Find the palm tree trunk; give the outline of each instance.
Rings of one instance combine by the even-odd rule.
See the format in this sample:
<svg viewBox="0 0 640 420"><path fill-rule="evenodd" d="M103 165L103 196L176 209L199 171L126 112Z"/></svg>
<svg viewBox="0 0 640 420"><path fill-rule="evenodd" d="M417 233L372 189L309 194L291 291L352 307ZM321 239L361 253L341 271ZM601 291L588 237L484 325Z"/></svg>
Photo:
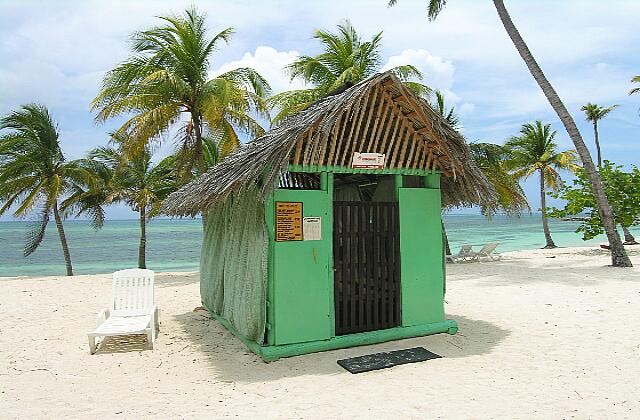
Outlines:
<svg viewBox="0 0 640 420"><path fill-rule="evenodd" d="M65 261L66 269L67 276L73 276L73 272L71 259L65 234L61 218L59 212L57 201L55 201L53 207L54 216L56 225L59 235Z"/></svg>
<svg viewBox="0 0 640 420"><path fill-rule="evenodd" d="M195 137L196 139L194 147L194 164L197 170L197 174L203 174L206 170L204 161L203 148L202 133L201 120L199 112L193 107L191 111L191 116L194 127ZM206 220L206 213L202 213L202 219L203 231L205 230L207 218Z"/></svg>
<svg viewBox="0 0 640 420"><path fill-rule="evenodd" d="M598 169L599 168L603 165L602 164L601 151L599 142L598 129L597 124L597 120L593 122L594 130L594 136L597 154Z"/></svg>
<svg viewBox="0 0 640 420"><path fill-rule="evenodd" d="M634 237L629 230L627 226L623 226L621 224L624 235L624 244L627 245L637 245L638 243L635 239Z"/></svg>
<svg viewBox="0 0 640 420"><path fill-rule="evenodd" d="M441 222L442 226L442 236L446 255L451 255L450 245L448 239L443 219Z"/></svg>
<svg viewBox="0 0 640 420"><path fill-rule="evenodd" d="M616 227L611 207L604 192L601 180L589 152L573 119L542 71L514 24L502 0L492 0L506 31L530 72L542 90L555 112L561 120L574 144L589 178L602 222L610 245L612 265L616 267L632 267L631 262L624 248Z"/></svg>
<svg viewBox="0 0 640 420"><path fill-rule="evenodd" d="M146 208L143 206L141 206L139 212L140 235L140 239L138 261L138 267L142 269L146 269Z"/></svg>
<svg viewBox="0 0 640 420"><path fill-rule="evenodd" d="M196 109L192 108L191 115L192 120L194 127L195 138L194 151L194 163L200 175L205 171L203 153L202 132L201 119L199 113Z"/></svg>
<svg viewBox="0 0 640 420"><path fill-rule="evenodd" d="M540 170L540 183L541 203L542 219L543 229L545 237L546 243L544 249L552 249L557 247L554 242L551 236L549 228L548 223L546 208L546 200L545 185L543 172L544 171Z"/></svg>

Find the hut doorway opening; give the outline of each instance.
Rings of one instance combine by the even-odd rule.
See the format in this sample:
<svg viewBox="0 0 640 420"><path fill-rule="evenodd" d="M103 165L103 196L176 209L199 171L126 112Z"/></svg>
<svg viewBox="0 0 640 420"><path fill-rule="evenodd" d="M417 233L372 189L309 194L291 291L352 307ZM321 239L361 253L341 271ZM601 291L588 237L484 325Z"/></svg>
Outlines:
<svg viewBox="0 0 640 420"><path fill-rule="evenodd" d="M400 325L400 270L399 207L395 195L394 176L351 175L336 178L335 200L333 204L334 228L333 246L334 252L334 287L335 327L336 335L341 335L392 328Z"/></svg>

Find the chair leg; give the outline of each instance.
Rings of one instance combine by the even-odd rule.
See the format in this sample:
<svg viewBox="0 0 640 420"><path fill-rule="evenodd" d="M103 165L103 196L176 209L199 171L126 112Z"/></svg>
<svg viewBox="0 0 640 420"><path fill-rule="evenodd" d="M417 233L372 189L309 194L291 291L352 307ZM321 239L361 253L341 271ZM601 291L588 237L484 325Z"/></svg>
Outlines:
<svg viewBox="0 0 640 420"><path fill-rule="evenodd" d="M88 340L90 349L90 354L94 354L96 350L95 337L96 336L88 336Z"/></svg>
<svg viewBox="0 0 640 420"><path fill-rule="evenodd" d="M160 329L160 309L158 308L156 309L155 318L155 329L156 335L159 333Z"/></svg>
<svg viewBox="0 0 640 420"><path fill-rule="evenodd" d="M153 350L154 346L154 331L153 326L150 331L147 334L147 338L149 349Z"/></svg>

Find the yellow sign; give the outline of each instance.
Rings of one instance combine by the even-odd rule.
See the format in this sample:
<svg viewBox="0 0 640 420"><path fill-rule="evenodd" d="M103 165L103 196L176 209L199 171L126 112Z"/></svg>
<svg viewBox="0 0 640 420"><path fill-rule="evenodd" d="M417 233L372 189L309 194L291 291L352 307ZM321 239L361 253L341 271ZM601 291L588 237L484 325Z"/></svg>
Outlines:
<svg viewBox="0 0 640 420"><path fill-rule="evenodd" d="M282 241L303 241L303 202L276 202L275 223L275 240L279 242Z"/></svg>

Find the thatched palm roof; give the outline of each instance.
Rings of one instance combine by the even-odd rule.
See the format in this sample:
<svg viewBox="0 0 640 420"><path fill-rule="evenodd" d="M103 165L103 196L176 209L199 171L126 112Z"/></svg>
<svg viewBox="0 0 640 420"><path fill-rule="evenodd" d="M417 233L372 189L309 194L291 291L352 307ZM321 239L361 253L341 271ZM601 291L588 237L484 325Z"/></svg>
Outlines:
<svg viewBox="0 0 640 420"><path fill-rule="evenodd" d="M164 212L171 215L196 215L225 200L230 193L258 186L265 197L273 189L277 179L292 164L300 168L313 168L319 166L349 167L353 152L377 152L386 154L386 167L434 170L442 171L442 197L444 206L470 206L494 201L495 190L472 160L468 146L463 138L424 100L407 88L392 73L380 73L344 91L320 100L262 136L237 149L220 163L170 196L163 206Z"/></svg>

